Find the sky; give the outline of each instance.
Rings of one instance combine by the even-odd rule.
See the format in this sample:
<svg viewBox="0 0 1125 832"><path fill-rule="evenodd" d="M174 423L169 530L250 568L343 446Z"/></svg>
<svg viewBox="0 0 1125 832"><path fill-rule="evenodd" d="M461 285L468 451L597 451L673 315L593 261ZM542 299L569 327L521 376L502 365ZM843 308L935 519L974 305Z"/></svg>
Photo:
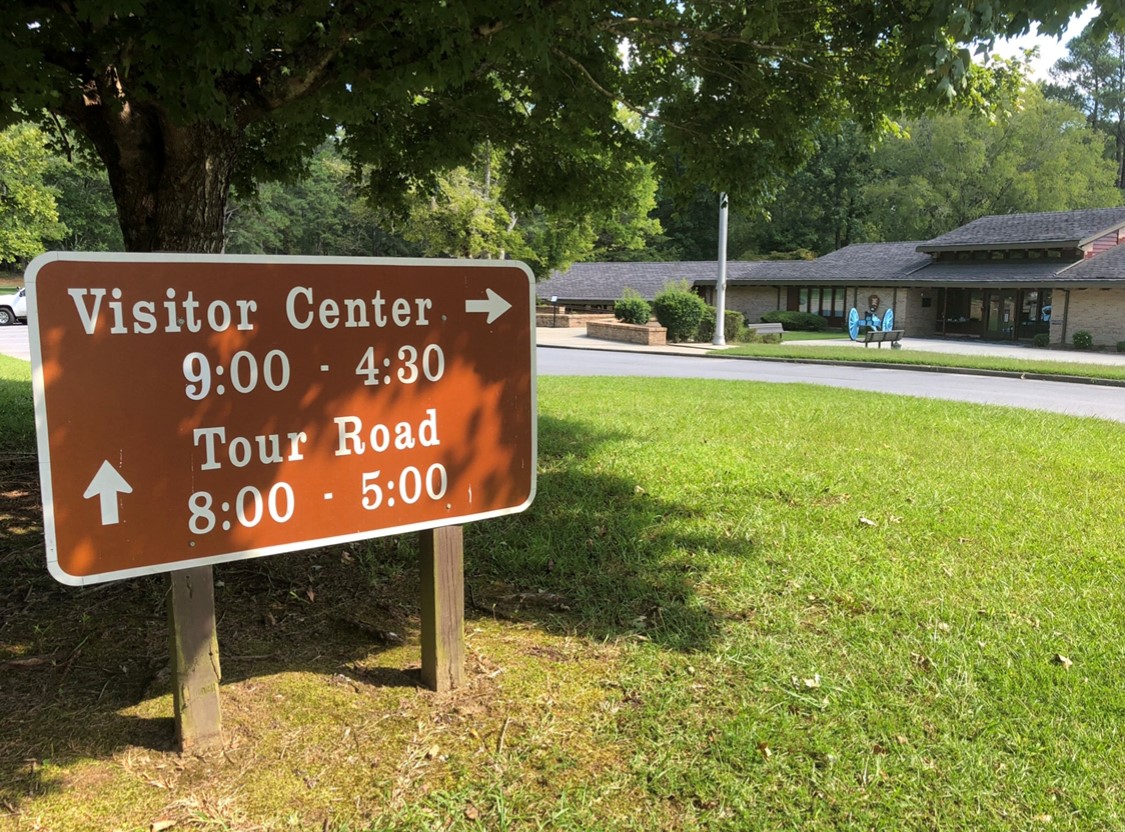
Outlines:
<svg viewBox="0 0 1125 832"><path fill-rule="evenodd" d="M1099 9L1095 3L1091 3L1080 16L1074 18L1062 36L1057 39L1050 36L1041 36L1034 32L1019 38L1002 41L998 41L993 51L1004 57L1017 57L1021 49L1035 46L1039 46L1040 56L1032 64L1032 77L1038 80L1050 80L1049 71L1055 62L1066 55L1066 42L1077 36L1096 14Z"/></svg>

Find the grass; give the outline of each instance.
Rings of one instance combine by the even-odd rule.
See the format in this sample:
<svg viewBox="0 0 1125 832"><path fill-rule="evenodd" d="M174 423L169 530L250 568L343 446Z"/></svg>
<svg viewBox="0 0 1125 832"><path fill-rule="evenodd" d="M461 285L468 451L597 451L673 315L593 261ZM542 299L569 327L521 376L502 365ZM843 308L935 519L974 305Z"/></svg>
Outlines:
<svg viewBox="0 0 1125 832"><path fill-rule="evenodd" d="M31 452L35 444L33 403L31 393L31 383L30 366L28 362L6 356L0 355L0 453Z"/></svg>
<svg viewBox="0 0 1125 832"><path fill-rule="evenodd" d="M783 343L778 345L760 344L748 344L709 353L726 357L790 359L807 359L853 363L879 363L954 368L1118 380L1125 380L1125 364L1109 365L1049 360L1022 359L940 353L919 350L817 346L790 347ZM790 341L790 333L786 333L785 339Z"/></svg>
<svg viewBox="0 0 1125 832"><path fill-rule="evenodd" d="M0 527L0 797L0 829L147 829L169 820L179 829L726 830L809 829L1006 830L1123 828L1125 604L1115 580L1125 566L1119 531L1125 471L1121 426L1101 421L800 386L694 381L541 378L539 496L530 511L466 528L469 684L454 695L438 696L416 688L417 632L415 553L408 539L226 565L216 569L227 750L214 758L179 758L170 751L161 583L157 578L72 591L44 576L32 511L19 496Z"/></svg>
<svg viewBox="0 0 1125 832"><path fill-rule="evenodd" d="M786 331L783 336L783 341L787 342L813 340L841 340L850 338L846 333L835 331L812 332L806 331Z"/></svg>

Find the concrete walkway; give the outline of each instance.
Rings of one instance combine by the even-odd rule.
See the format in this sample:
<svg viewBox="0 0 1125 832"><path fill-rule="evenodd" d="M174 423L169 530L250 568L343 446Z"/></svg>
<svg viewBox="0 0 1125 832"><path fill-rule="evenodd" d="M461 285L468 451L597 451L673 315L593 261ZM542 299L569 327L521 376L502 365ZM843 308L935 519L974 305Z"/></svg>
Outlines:
<svg viewBox="0 0 1125 832"><path fill-rule="evenodd" d="M985 342L973 340L911 337L903 339L904 349L954 354L1125 366L1125 354L1037 348L1022 344ZM563 328L537 327L536 335L538 347L546 347L660 354L703 355L716 348L709 344L671 344L664 346L645 346L592 338L586 335L585 327ZM854 342L848 339L786 341L786 346L796 348L822 346L863 349L870 352L889 351L889 347L866 347L860 342Z"/></svg>

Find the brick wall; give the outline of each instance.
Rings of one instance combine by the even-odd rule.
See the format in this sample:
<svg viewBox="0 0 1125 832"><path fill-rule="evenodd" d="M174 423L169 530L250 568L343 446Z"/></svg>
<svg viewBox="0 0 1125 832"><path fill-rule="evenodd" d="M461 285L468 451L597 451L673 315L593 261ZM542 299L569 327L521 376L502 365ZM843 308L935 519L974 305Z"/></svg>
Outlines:
<svg viewBox="0 0 1125 832"><path fill-rule="evenodd" d="M930 337L937 333L937 290L932 288L922 288L912 287L898 290L898 302L895 309L895 321L894 328L904 330L905 336ZM927 300L929 305L923 305Z"/></svg>
<svg viewBox="0 0 1125 832"><path fill-rule="evenodd" d="M663 327L651 324L643 326L613 322L592 322L587 323L587 333L588 337L646 345L665 345L667 330Z"/></svg>
<svg viewBox="0 0 1125 832"><path fill-rule="evenodd" d="M728 285L725 304L728 310L734 310L743 314L750 323L760 322L761 316L767 312L785 309L786 293L785 287L770 286L756 286Z"/></svg>
<svg viewBox="0 0 1125 832"><path fill-rule="evenodd" d="M1119 341L1125 341L1125 288L1112 288L1070 289L1068 305L1064 290L1055 289L1052 294L1053 311L1051 332L1053 344L1062 341L1062 326L1054 324L1062 321L1061 316L1065 309L1066 317L1066 342L1070 343L1075 332L1083 330L1091 333L1095 346L1112 347Z"/></svg>
<svg viewBox="0 0 1125 832"><path fill-rule="evenodd" d="M936 331L937 303L937 290L929 288L892 288L881 286L877 287L848 287L845 305L845 317L851 308L856 308L862 318L867 309L868 296L877 294L880 299L880 316L885 315L887 309L893 306L895 313L895 328L905 330L907 335L922 337L933 336ZM786 309L787 287L767 286L729 286L727 292L727 308L742 312L750 323L757 322L764 313ZM929 298L929 307L922 306L923 298Z"/></svg>
<svg viewBox="0 0 1125 832"><path fill-rule="evenodd" d="M578 313L569 313L561 312L556 315L554 312L536 312L536 327L543 327L566 328L584 326L592 320L599 321L614 321L614 315Z"/></svg>

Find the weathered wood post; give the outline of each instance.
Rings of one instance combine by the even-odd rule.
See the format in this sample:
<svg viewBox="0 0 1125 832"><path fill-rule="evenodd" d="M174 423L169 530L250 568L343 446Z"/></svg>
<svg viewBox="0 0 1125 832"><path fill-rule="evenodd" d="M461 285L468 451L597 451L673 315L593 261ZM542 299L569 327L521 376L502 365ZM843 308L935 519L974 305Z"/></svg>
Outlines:
<svg viewBox="0 0 1125 832"><path fill-rule="evenodd" d="M422 680L426 686L438 692L446 692L460 686L464 678L464 588L463 565L463 528L459 526L447 526L419 532L421 616Z"/></svg>
<svg viewBox="0 0 1125 832"><path fill-rule="evenodd" d="M222 745L219 685L221 677L214 605L214 591L212 567L208 565L170 572L170 588L168 602L172 683L176 739L182 752L209 751Z"/></svg>

